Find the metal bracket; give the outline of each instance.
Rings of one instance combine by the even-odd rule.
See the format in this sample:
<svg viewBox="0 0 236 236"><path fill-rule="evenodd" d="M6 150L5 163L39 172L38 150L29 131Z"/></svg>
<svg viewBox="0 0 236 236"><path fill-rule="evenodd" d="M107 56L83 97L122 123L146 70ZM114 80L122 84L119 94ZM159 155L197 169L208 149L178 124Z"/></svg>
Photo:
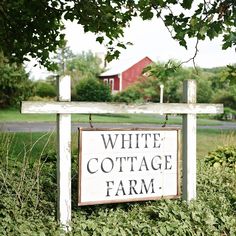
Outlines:
<svg viewBox="0 0 236 236"><path fill-rule="evenodd" d="M163 125L162 126L162 127L166 127L168 119L168 114L165 115L165 120Z"/></svg>
<svg viewBox="0 0 236 236"><path fill-rule="evenodd" d="M90 128L93 128L92 121L92 116L90 112L89 116L89 120Z"/></svg>

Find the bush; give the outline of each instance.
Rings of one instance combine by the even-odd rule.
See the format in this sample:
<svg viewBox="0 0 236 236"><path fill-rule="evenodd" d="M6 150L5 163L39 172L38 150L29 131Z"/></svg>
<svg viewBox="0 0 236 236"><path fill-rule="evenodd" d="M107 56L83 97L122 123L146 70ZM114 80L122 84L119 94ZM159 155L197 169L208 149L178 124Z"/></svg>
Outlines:
<svg viewBox="0 0 236 236"><path fill-rule="evenodd" d="M228 107L224 107L224 113L215 115L215 118L221 120L231 120L236 119L236 110L234 110Z"/></svg>
<svg viewBox="0 0 236 236"><path fill-rule="evenodd" d="M40 97L56 97L57 93L56 92L56 87L48 83L44 82L43 82L39 81L41 82L36 82L36 87L35 85L36 91L36 95Z"/></svg>
<svg viewBox="0 0 236 236"><path fill-rule="evenodd" d="M219 91L215 96L213 99L213 102L216 103L223 103L225 107L228 107L232 109L236 110L236 94L234 93L236 90L231 92L232 91L228 91L222 90L224 91Z"/></svg>
<svg viewBox="0 0 236 236"><path fill-rule="evenodd" d="M227 167L236 171L236 146L222 146L224 147L220 147L214 151L210 152L206 158L205 162L209 165L217 168L222 166Z"/></svg>
<svg viewBox="0 0 236 236"><path fill-rule="evenodd" d="M114 95L113 100L116 102L121 102L130 103L142 100L142 94L141 94L139 89L135 86L131 86L129 87L125 90Z"/></svg>
<svg viewBox="0 0 236 236"><path fill-rule="evenodd" d="M93 78L89 78L89 79L81 79L76 87L76 92L78 102L79 101L89 101L102 102L106 102L111 101L111 92L109 86L106 85L102 83L98 80Z"/></svg>

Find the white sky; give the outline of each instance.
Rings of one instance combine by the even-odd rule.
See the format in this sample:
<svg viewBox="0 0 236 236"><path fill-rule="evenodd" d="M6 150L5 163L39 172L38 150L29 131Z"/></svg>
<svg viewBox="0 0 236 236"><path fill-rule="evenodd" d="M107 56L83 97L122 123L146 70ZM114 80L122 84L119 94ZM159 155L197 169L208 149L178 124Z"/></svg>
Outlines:
<svg viewBox="0 0 236 236"><path fill-rule="evenodd" d="M140 57L149 56L152 60L157 61L165 62L172 58L180 61L186 61L194 55L195 50L195 40L188 40L188 50L180 46L177 41L175 41L171 38L170 34L161 21L156 19L149 21L143 21L137 18L131 22L130 28L125 30L124 40L132 42L134 46L128 46L128 48L121 53L120 59L130 57L134 58L136 57L140 59ZM233 48L226 50L221 50L221 41L219 38L211 41L210 40L200 41L199 46L198 45L199 51L195 61L198 66L206 68L216 67L236 63L236 53ZM83 27L75 23L67 22L65 32L68 45L74 53L79 53L90 50L95 53L105 53L106 49L96 41L96 36L91 33L83 33ZM28 69L32 71L31 76L37 79L41 78L44 79L47 75L46 71L38 68L34 68L29 65ZM186 64L186 66L193 66L192 62Z"/></svg>

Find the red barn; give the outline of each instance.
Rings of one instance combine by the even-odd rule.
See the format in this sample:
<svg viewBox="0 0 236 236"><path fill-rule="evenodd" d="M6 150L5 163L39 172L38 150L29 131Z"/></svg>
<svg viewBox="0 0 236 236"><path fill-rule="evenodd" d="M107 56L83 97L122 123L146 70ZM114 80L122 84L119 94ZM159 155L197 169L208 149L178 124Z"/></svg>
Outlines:
<svg viewBox="0 0 236 236"><path fill-rule="evenodd" d="M99 79L103 80L103 82L110 85L112 93L120 92L137 81L138 79L142 74L143 69L147 66L153 62L149 57L144 57L143 59L134 61L129 60L121 60L115 63L110 69L103 73L99 76Z"/></svg>

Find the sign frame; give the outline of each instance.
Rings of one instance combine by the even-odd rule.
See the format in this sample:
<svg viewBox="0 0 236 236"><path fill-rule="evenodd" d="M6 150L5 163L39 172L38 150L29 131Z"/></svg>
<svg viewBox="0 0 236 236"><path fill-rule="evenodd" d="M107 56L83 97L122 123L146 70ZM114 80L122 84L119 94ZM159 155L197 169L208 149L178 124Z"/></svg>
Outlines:
<svg viewBox="0 0 236 236"><path fill-rule="evenodd" d="M181 128L175 127L169 127L147 128L85 128L82 127L78 128L78 145L79 149L78 156L78 206L96 205L103 204L123 203L134 202L138 202L155 200L166 199L177 199L181 197L180 182L180 166L182 150L181 139ZM81 182L82 176L82 137L81 132L83 132L84 131L145 131L176 131L177 133L177 149L176 158L177 164L176 162L177 193L176 195L157 196L149 197L139 197L119 199L111 200L91 201L81 202L81 195L82 189L81 191L82 180Z"/></svg>

